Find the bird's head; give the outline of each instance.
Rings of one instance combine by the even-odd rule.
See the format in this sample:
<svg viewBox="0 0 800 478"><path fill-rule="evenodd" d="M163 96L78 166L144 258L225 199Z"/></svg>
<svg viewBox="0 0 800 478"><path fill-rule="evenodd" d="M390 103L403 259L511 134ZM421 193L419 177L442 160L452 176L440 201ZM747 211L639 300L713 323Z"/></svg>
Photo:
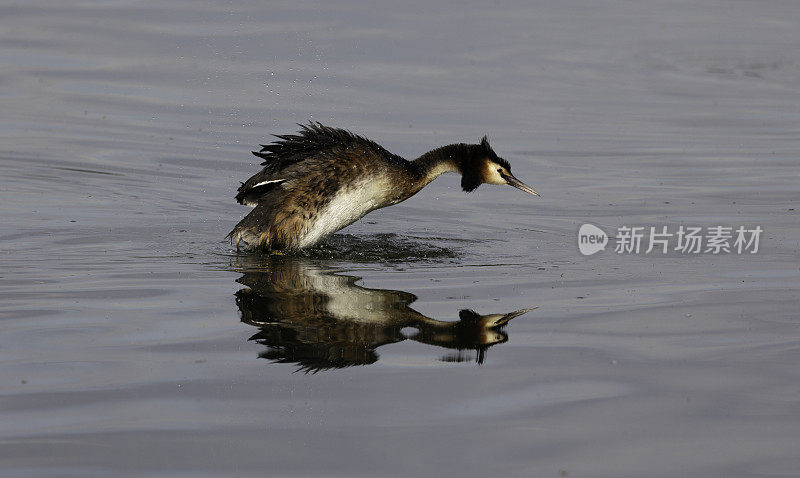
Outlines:
<svg viewBox="0 0 800 478"><path fill-rule="evenodd" d="M461 166L462 179L461 183L462 189L466 192L471 192L482 184L510 185L532 195L540 196L535 190L518 179L511 172L511 167L507 160L499 157L493 150L489 144L488 139L484 136L479 144L469 148L469 152Z"/></svg>

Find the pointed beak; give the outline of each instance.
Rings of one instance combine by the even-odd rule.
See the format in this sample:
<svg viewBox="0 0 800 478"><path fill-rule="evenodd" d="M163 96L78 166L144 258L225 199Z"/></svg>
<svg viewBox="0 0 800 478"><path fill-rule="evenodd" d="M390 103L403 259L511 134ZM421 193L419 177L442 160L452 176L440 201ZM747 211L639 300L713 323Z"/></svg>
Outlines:
<svg viewBox="0 0 800 478"><path fill-rule="evenodd" d="M506 323L515 318L533 310L537 309L539 307L534 307L530 308L527 308L508 313L503 316L503 322Z"/></svg>
<svg viewBox="0 0 800 478"><path fill-rule="evenodd" d="M504 314L492 314L484 316L483 317L486 327L490 328L494 328L501 327L505 325L511 320L515 318L533 310L537 309L537 307L533 307L531 308L527 308Z"/></svg>
<svg viewBox="0 0 800 478"><path fill-rule="evenodd" d="M509 173L508 175L503 175L509 185L519 189L527 193L532 195L541 197L535 190L518 179Z"/></svg>

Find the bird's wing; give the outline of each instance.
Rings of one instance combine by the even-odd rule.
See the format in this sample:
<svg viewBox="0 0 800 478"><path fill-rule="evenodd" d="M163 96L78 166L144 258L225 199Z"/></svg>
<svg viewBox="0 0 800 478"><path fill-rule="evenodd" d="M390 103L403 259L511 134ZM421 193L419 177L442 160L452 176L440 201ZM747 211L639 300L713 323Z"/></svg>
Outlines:
<svg viewBox="0 0 800 478"><path fill-rule="evenodd" d="M312 159L318 160L326 158L335 161L344 149L355 146L360 147L375 154L386 157L394 156L376 143L343 129L327 127L319 123L310 123L306 125L301 125L298 134L290 135L276 135L278 140L270 144L261 145L261 151L253 151L254 155L263 159L261 171L250 178L239 187L236 199L241 204L255 205L267 193L292 178L299 168L293 167Z"/></svg>
<svg viewBox="0 0 800 478"><path fill-rule="evenodd" d="M280 177L272 172L265 169L250 178L239 187L236 199L238 203L251 206L256 206L260 198L288 180L288 177Z"/></svg>

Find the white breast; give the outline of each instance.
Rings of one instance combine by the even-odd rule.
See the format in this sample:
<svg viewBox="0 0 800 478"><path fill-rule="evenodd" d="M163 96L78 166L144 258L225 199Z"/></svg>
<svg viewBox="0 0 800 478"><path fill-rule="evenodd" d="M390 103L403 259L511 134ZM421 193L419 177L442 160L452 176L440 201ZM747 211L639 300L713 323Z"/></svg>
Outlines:
<svg viewBox="0 0 800 478"><path fill-rule="evenodd" d="M364 182L354 185L349 185L338 193L317 215L316 219L299 243L301 248L311 246L323 238L358 220L371 211L385 205L384 199L388 193L385 181L374 180L368 182Z"/></svg>

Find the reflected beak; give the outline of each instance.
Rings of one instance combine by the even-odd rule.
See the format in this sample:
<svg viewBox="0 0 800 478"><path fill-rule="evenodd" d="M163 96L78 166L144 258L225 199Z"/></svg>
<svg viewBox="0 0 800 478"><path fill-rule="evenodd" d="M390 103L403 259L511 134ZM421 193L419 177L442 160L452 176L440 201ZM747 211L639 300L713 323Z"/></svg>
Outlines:
<svg viewBox="0 0 800 478"><path fill-rule="evenodd" d="M526 308L505 314L499 322L503 325L507 324L511 320L517 317L533 310L537 309L539 307L534 307L530 308Z"/></svg>
<svg viewBox="0 0 800 478"><path fill-rule="evenodd" d="M504 314L490 314L481 316L483 327L491 329L498 328L506 325L511 320L526 313L539 308L537 307L528 308L519 310Z"/></svg>
<svg viewBox="0 0 800 478"><path fill-rule="evenodd" d="M532 195L541 197L534 189L519 180L511 174L507 175L503 175L504 178L510 186L512 186Z"/></svg>

